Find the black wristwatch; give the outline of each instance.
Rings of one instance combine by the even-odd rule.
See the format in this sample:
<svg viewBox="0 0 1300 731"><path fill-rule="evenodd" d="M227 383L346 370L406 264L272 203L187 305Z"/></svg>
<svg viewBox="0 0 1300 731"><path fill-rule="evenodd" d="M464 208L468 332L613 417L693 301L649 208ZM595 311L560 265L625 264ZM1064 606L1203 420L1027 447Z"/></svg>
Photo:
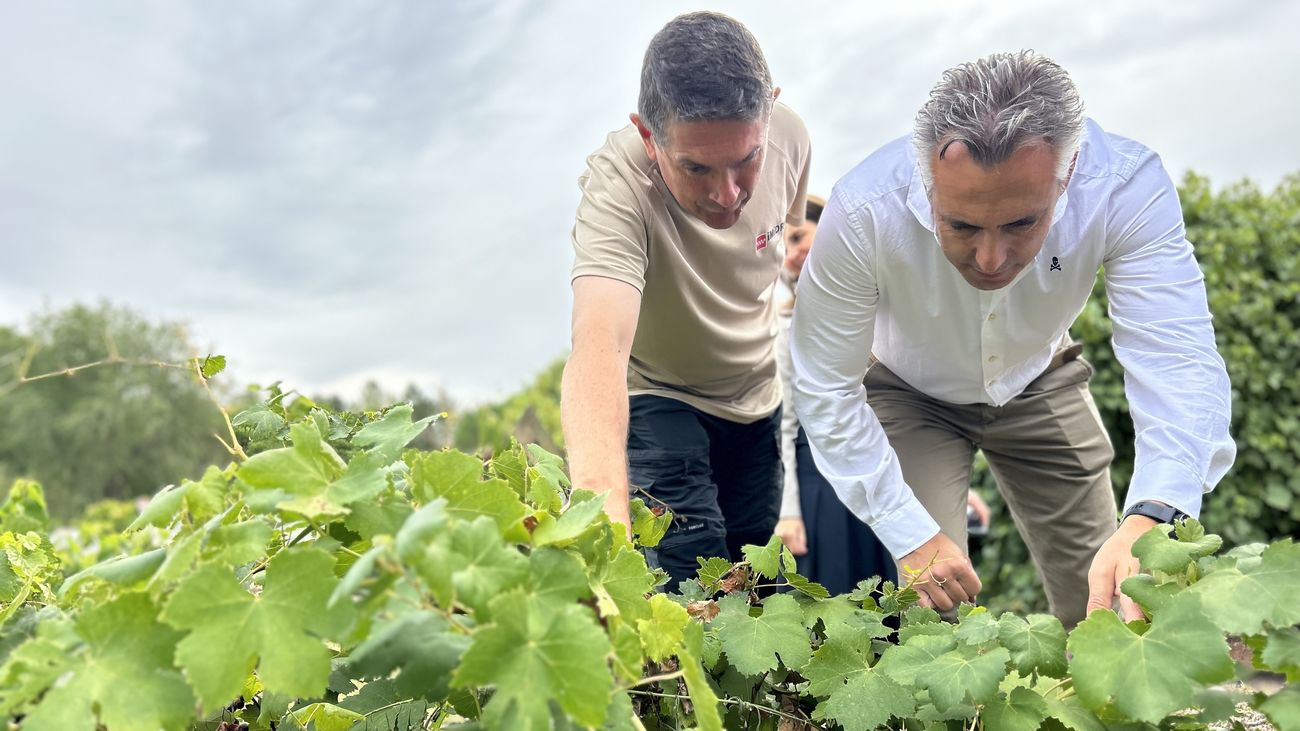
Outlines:
<svg viewBox="0 0 1300 731"><path fill-rule="evenodd" d="M1125 511L1123 517L1126 518L1131 515L1141 515L1162 523L1172 524L1176 521L1185 519L1189 516L1176 508L1152 501L1139 501Z"/></svg>

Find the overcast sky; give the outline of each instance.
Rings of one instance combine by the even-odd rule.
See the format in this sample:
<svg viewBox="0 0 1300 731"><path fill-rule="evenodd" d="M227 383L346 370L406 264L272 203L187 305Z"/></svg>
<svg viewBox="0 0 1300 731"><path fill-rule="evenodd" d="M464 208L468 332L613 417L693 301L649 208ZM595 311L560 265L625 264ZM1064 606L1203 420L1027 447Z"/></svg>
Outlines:
<svg viewBox="0 0 1300 731"><path fill-rule="evenodd" d="M0 2L0 324L17 325L42 308L107 299L156 318L187 321L199 347L228 355L238 382L282 380L305 391L353 394L370 377L395 390L410 381L473 401L509 393L568 348L570 227L584 160L634 107L641 56L651 35L675 14L702 6L677 3L428 0L400 2ZM813 192L826 193L837 178L876 147L907 131L915 111L945 68L994 51L1032 47L1060 61L1076 78L1089 113L1108 130L1138 139L1159 151L1176 179L1191 168L1221 184L1249 176L1267 187L1300 168L1300 43L1300 2L1231 0L851 3L841 2L752 2L711 4L747 24L764 48L783 99L804 118L813 138Z"/></svg>

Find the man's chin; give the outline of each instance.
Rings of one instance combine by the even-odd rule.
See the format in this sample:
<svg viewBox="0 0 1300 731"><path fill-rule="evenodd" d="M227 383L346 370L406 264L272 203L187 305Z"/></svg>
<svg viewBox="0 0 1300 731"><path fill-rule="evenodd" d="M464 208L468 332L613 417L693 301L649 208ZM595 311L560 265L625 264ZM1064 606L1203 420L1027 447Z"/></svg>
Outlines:
<svg viewBox="0 0 1300 731"><path fill-rule="evenodd" d="M717 212L699 211L696 217L711 228L718 230L723 230L731 228L738 223L741 213L743 209L738 209L734 211Z"/></svg>
<svg viewBox="0 0 1300 731"><path fill-rule="evenodd" d="M1015 278L1015 272L1007 274L990 276L968 271L963 272L965 280L974 288L985 291L992 291L1001 289L1009 285Z"/></svg>

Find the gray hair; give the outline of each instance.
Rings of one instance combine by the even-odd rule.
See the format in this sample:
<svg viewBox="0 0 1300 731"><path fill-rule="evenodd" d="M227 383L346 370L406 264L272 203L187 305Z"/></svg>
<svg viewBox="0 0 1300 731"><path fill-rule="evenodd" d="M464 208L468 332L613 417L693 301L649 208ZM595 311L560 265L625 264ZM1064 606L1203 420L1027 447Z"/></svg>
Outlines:
<svg viewBox="0 0 1300 731"><path fill-rule="evenodd" d="M676 121L716 120L766 120L772 108L772 83L767 64L756 40L742 24L728 16L711 12L695 12L677 16L653 37L644 58L637 112L660 145L667 144L667 126Z"/></svg>
<svg viewBox="0 0 1300 731"><path fill-rule="evenodd" d="M998 166L1023 146L1038 141L1048 141L1058 155L1057 180L1064 180L1083 132L1084 110L1077 88L1065 70L1055 62L1029 49L1013 53L999 53L949 69L932 91L916 117L913 143L925 185L930 190L933 181L932 158L937 150L940 159L949 145L959 142L965 145L976 162L985 167Z"/></svg>

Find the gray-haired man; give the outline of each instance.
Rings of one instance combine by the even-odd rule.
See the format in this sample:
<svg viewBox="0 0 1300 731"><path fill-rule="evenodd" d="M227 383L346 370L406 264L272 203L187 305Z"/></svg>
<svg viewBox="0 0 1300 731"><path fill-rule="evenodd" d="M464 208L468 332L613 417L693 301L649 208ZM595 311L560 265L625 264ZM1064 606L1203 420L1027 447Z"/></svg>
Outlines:
<svg viewBox="0 0 1300 731"><path fill-rule="evenodd" d="M1176 190L1154 153L1137 143L1108 133L1084 116L1077 90L1062 67L1039 55L1022 52L992 56L948 70L921 110L913 134L881 148L838 182L819 225L818 241L802 276L792 335L796 408L820 467L843 501L874 530L901 564L921 568L938 559L920 590L924 601L944 610L979 593L980 583L965 555L965 507L973 449L982 449L1039 569L1054 613L1071 626L1093 609L1112 606L1121 581L1136 570L1130 547L1154 522L1198 513L1202 496L1226 473L1236 453L1228 434L1230 386L1215 345L1202 277L1185 234ZM1126 393L1136 426L1136 464L1120 528L1108 471L1113 452L1087 388L1092 371L1067 334L1104 267L1116 354L1126 373ZM1139 610L1122 597L1122 609L1131 618Z"/></svg>
<svg viewBox="0 0 1300 731"><path fill-rule="evenodd" d="M693 13L675 18L654 37L645 56L637 114L588 159L574 231L572 354L563 377L562 417L573 484L607 494L605 508L611 518L628 523L629 482L674 512L675 522L650 559L668 571L675 585L696 571L695 556L739 556L742 543L766 543L778 518L782 478L779 445L780 399L773 349L775 329L773 291L782 261L782 228L803 220L810 150L806 132L797 115L778 103L762 51L739 22L716 13Z"/></svg>

